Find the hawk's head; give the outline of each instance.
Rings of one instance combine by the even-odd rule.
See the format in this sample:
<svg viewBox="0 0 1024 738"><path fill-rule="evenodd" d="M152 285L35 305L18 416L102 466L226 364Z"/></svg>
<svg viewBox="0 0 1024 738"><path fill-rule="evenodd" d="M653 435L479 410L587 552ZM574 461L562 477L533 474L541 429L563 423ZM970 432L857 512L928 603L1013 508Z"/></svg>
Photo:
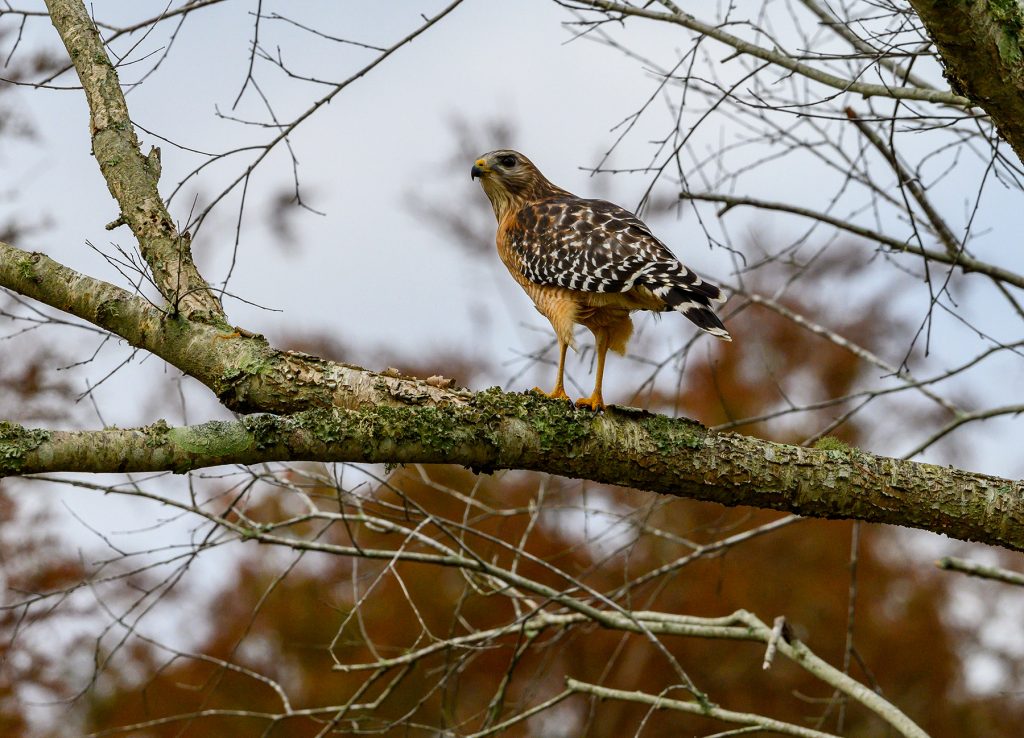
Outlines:
<svg viewBox="0 0 1024 738"><path fill-rule="evenodd" d="M507 211L524 203L536 201L547 197L570 194L550 183L527 157L516 151L505 149L499 149L483 155L476 160L471 170L471 178L480 178L481 184L491 203L499 221Z"/></svg>

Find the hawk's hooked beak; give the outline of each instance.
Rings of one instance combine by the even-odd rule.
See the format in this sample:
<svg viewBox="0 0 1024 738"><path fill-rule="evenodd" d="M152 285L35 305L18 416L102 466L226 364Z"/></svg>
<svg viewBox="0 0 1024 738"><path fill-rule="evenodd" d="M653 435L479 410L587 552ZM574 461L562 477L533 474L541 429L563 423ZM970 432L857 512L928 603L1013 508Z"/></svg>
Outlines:
<svg viewBox="0 0 1024 738"><path fill-rule="evenodd" d="M483 176L491 171L484 159L478 159L471 169L471 179L475 179Z"/></svg>

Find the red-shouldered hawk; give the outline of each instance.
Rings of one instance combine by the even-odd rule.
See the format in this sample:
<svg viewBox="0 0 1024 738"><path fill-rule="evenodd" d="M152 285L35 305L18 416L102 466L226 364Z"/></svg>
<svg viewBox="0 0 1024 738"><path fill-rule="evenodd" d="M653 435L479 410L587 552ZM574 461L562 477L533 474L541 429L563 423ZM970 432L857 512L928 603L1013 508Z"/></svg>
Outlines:
<svg viewBox="0 0 1024 738"><path fill-rule="evenodd" d="M528 158L513 150L495 150L480 157L471 168L471 178L479 178L498 220L496 241L500 258L540 311L550 321L559 342L560 355L555 389L547 397L569 400L562 383L567 346L575 349L574 324L582 324L596 336L597 370L593 393L575 404L603 410L602 383L607 349L623 354L633 330L630 312L637 310L678 311L703 330L723 340L732 339L710 305L726 301L720 289L685 267L642 221L627 210L603 200L579 198L549 182Z"/></svg>

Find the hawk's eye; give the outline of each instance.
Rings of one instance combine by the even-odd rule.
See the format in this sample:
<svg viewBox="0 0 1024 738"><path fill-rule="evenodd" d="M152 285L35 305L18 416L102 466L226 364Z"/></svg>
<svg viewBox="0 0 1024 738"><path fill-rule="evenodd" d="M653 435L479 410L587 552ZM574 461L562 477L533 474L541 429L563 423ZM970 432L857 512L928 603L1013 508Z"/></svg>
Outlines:
<svg viewBox="0 0 1024 738"><path fill-rule="evenodd" d="M517 162L516 158L511 155L502 155L498 160L501 165L506 168L511 168L515 166Z"/></svg>

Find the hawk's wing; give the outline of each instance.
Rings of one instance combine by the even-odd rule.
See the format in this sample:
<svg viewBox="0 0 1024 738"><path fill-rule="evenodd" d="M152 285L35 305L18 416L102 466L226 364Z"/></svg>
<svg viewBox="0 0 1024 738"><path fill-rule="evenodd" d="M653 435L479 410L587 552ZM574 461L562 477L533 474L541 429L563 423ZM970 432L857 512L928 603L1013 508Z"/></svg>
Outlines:
<svg viewBox="0 0 1024 738"><path fill-rule="evenodd" d="M558 286L585 292L626 292L639 285L645 286L667 302L666 308L677 308L676 299L669 299L668 291L684 290L688 301L695 300L703 305L724 300L721 290L684 266L644 223L627 210L604 200L587 200L572 197L551 199L523 206L517 214L515 223L507 231L511 249L520 262L522 273L528 280L541 285Z"/></svg>

